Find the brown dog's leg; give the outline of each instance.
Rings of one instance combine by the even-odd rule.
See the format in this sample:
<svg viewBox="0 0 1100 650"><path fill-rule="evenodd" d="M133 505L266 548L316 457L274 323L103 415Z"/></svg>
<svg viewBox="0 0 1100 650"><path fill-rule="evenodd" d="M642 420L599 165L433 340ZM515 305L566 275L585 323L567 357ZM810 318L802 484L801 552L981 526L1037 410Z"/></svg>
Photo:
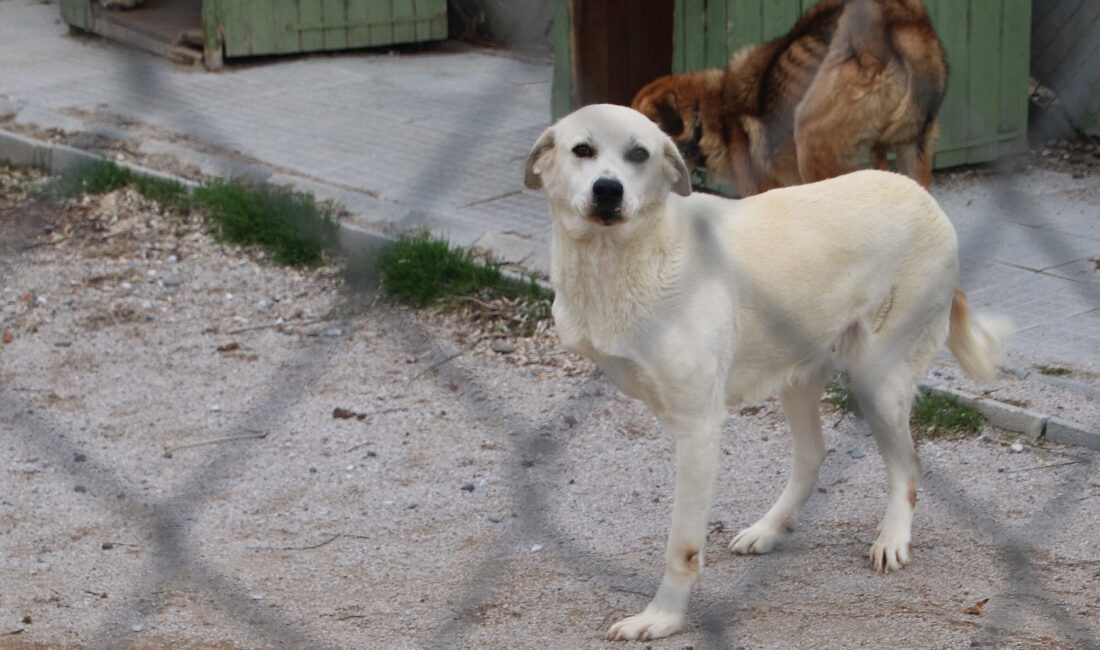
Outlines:
<svg viewBox="0 0 1100 650"><path fill-rule="evenodd" d="M871 148L871 160L874 168L881 170L890 170L887 154L887 145L880 143L876 143Z"/></svg>
<svg viewBox="0 0 1100 650"><path fill-rule="evenodd" d="M938 134L936 124L930 124L920 137L918 141L895 146L895 152L898 170L914 179L927 190L931 185L932 159Z"/></svg>

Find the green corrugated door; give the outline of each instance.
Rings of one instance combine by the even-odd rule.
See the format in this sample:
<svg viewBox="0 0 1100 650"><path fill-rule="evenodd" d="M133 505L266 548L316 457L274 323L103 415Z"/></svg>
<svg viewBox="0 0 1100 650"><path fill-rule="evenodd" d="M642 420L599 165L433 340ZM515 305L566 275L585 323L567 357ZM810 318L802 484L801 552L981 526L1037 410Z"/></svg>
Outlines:
<svg viewBox="0 0 1100 650"><path fill-rule="evenodd" d="M948 91L939 115L941 135L934 161L937 168L987 161L1026 148L1029 49L1031 0L924 0L946 52L950 68ZM673 71L680 72L724 66L730 55L743 46L768 40L789 31L804 10L816 3L811 0L676 0Z"/></svg>
<svg viewBox="0 0 1100 650"><path fill-rule="evenodd" d="M441 40L447 38L447 13L446 0L204 0L205 22L217 24L226 57L340 50L344 49Z"/></svg>

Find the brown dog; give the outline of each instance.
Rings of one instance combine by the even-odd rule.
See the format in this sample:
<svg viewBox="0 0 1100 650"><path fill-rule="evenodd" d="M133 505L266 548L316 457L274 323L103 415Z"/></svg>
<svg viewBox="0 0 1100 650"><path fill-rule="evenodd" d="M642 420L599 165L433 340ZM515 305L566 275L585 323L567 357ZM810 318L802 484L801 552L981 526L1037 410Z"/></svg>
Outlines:
<svg viewBox="0 0 1100 650"><path fill-rule="evenodd" d="M774 188L830 178L856 169L868 150L876 167L887 168L887 149L894 150L897 168L927 188L931 180L931 161L936 139L935 118L945 92L948 72L943 48L919 0L823 0L804 14L788 34L763 44L746 47L732 56L729 67L662 77L646 85L634 98L632 106L650 118L675 140L689 166L715 180L734 184L743 196Z"/></svg>

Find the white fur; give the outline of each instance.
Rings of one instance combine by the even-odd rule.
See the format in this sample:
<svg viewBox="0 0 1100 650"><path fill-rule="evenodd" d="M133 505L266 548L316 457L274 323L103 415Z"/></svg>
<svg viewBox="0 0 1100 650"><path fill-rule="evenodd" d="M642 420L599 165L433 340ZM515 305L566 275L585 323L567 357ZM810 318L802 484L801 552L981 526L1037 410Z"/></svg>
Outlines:
<svg viewBox="0 0 1100 650"><path fill-rule="evenodd" d="M794 457L790 480L771 510L731 541L737 553L766 553L794 526L798 509L813 490L825 452L818 408L827 376L846 370L886 463L889 497L880 532L870 551L873 567L886 573L909 563L910 527L920 468L907 425L914 385L951 333L971 367L994 368L1001 341L993 329L962 320L949 326L958 273L956 238L952 225L927 192L905 176L869 170L818 183L777 190L737 201L690 193L686 168L671 141L640 113L620 106L594 105L579 110L545 130L527 160L526 185L546 189L553 225L551 272L556 295L552 311L564 346L594 360L623 392L644 401L674 437L676 452L675 498L663 582L646 610L611 626L608 637L623 639L657 638L677 631L683 624L689 592L702 569L706 527L727 406L778 392L792 433ZM592 187L597 179L618 179L624 188L620 219L608 225L598 217ZM648 150L648 160L632 162L626 153L640 146Z"/></svg>

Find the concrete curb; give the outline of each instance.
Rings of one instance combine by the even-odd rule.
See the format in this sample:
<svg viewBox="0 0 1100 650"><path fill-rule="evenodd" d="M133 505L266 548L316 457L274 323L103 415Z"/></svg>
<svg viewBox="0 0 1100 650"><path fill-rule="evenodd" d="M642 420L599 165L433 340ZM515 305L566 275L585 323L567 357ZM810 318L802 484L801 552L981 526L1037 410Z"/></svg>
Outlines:
<svg viewBox="0 0 1100 650"><path fill-rule="evenodd" d="M1100 451L1100 430L1094 429L1053 416L956 389L922 382L919 387L932 393L951 397L979 411L993 426L1009 431L1022 434L1034 442L1045 441L1061 444L1079 446L1094 450Z"/></svg>
<svg viewBox="0 0 1100 650"><path fill-rule="evenodd" d="M1036 442L1042 440L1100 451L1100 429L1092 428L1063 419L952 388L922 382L919 387L923 390L952 397L978 410L996 427L1021 434ZM107 160L102 156L65 145L48 143L0 129L0 164L37 167L52 173L60 173L80 164ZM341 251L352 260L365 258L374 249L393 239L385 234L341 221L339 238ZM129 163L115 161L120 166L125 167L138 174L179 182L192 191L198 183Z"/></svg>

